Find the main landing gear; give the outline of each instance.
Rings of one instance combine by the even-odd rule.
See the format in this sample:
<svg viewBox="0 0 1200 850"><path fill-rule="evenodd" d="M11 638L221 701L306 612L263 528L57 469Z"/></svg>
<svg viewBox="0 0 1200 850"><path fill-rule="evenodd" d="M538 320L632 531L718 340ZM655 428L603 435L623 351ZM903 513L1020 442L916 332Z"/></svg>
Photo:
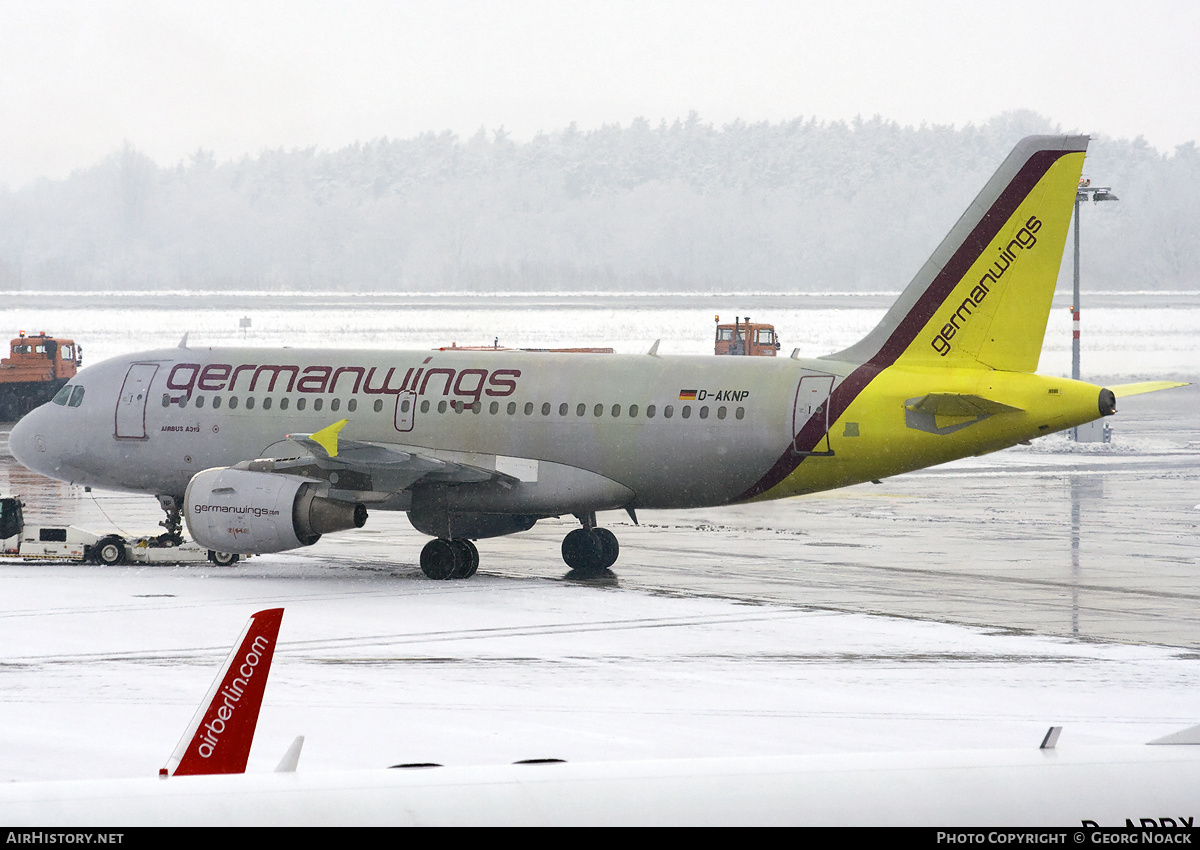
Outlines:
<svg viewBox="0 0 1200 850"><path fill-rule="evenodd" d="M617 560L619 553L619 543L614 533L607 529L596 527L595 513L576 515L580 520L582 527L567 534L562 543L561 550L564 562L575 572L583 574L601 574L607 571Z"/></svg>
<svg viewBox="0 0 1200 850"><path fill-rule="evenodd" d="M466 539L454 539L438 538L427 543L420 553L420 565L423 572L428 578L436 580L463 579L473 576L477 571L479 564L479 553L474 543Z"/></svg>
<svg viewBox="0 0 1200 850"><path fill-rule="evenodd" d="M563 560L576 576L603 576L615 563L619 554L619 543L614 533L607 529L596 527L595 513L576 514L582 525L565 536L561 548ZM423 573L429 578L435 580L465 579L475 575L479 565L479 553L474 543L467 539L438 538L427 542L420 554L420 565Z"/></svg>

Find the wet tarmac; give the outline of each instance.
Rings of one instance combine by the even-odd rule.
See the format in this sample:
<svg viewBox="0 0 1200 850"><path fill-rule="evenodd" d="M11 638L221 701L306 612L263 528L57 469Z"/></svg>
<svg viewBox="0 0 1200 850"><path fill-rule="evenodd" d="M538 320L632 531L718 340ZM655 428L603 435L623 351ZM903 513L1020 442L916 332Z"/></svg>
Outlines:
<svg viewBox="0 0 1200 850"><path fill-rule="evenodd" d="M599 517L618 534L623 551L610 579L594 583L635 590L920 619L1082 639L1200 648L1200 385L1122 400L1111 444L1074 444L1057 435L1025 447L884 481L800 499L708 510L642 513L638 528L621 512ZM84 491L26 472L10 458L0 432L0 493L23 495L28 522L69 523L100 530L153 532L161 516L153 499ZM256 559L242 571L280 567L351 577L374 570L421 579L416 560L424 538L412 530L404 516L376 513L364 531L328 537L311 549ZM482 575L571 581L558 555L560 540L575 522L546 519L524 535L480 542Z"/></svg>

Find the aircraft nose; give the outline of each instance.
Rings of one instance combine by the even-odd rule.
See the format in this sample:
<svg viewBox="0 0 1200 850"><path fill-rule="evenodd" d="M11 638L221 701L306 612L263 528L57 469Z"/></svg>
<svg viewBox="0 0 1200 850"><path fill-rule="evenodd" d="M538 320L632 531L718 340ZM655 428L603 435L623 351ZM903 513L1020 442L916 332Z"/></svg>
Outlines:
<svg viewBox="0 0 1200 850"><path fill-rule="evenodd" d="M14 425L9 436L9 451L16 460L28 469L47 475L52 474L48 468L53 464L49 455L44 416L39 408L29 413Z"/></svg>

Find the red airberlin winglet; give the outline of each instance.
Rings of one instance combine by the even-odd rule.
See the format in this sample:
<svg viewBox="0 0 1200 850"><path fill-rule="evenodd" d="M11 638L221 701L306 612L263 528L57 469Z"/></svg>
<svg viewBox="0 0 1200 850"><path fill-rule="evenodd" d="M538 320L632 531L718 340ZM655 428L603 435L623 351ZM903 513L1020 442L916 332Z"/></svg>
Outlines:
<svg viewBox="0 0 1200 850"><path fill-rule="evenodd" d="M284 609L278 608L257 612L251 618L165 767L159 773L164 776L244 773L277 640Z"/></svg>

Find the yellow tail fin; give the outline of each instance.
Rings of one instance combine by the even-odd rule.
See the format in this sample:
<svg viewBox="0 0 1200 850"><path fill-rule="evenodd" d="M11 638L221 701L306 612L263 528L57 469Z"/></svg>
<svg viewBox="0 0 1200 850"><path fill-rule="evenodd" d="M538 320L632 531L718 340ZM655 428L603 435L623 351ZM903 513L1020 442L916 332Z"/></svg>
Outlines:
<svg viewBox="0 0 1200 850"><path fill-rule="evenodd" d="M1026 372L1036 371L1088 140L1087 136L1035 136L1021 140L876 328L859 343L828 358L885 367L894 364L970 367Z"/></svg>

